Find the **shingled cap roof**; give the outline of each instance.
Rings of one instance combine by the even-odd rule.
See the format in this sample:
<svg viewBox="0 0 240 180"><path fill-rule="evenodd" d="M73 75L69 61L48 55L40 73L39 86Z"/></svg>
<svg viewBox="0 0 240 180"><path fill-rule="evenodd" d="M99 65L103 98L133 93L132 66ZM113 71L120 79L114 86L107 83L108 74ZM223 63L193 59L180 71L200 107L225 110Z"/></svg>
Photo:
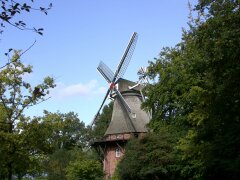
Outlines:
<svg viewBox="0 0 240 180"><path fill-rule="evenodd" d="M118 98L118 96L115 96L111 121L107 130L105 133L105 137L107 135L115 134L130 133L136 133L147 132L146 124L147 126L147 124L150 120L149 116L147 112L141 109L142 98L139 89L140 91L139 86L131 90L127 87L135 85L135 83L124 79L119 79L118 84L118 88L119 90L122 94L125 100L131 109L133 113L137 115L129 114Z"/></svg>

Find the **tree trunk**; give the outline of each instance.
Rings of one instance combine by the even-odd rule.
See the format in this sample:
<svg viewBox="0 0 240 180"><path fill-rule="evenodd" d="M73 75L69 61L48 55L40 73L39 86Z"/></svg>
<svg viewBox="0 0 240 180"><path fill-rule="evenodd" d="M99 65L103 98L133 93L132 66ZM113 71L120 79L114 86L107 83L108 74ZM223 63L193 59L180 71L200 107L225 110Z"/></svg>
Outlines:
<svg viewBox="0 0 240 180"><path fill-rule="evenodd" d="M12 180L12 163L9 163L7 167L8 171L8 180Z"/></svg>
<svg viewBox="0 0 240 180"><path fill-rule="evenodd" d="M8 176L8 180L12 180L12 162L9 162L7 166ZM13 133L13 124L11 123L9 123L9 133ZM10 150L11 152L11 147Z"/></svg>

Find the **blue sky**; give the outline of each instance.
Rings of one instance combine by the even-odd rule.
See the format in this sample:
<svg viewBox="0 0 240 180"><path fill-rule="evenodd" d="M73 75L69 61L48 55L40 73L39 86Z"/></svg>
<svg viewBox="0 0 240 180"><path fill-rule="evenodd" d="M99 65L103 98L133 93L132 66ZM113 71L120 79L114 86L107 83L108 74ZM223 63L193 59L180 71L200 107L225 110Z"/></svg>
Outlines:
<svg viewBox="0 0 240 180"><path fill-rule="evenodd" d="M0 40L0 58L4 59L3 54L10 48L26 50L35 40L37 41L33 48L22 57L24 63L33 65L33 74L24 77L33 84L40 83L44 77L49 75L55 78L57 86L51 93L51 98L47 101L28 109L25 113L31 116L38 116L42 115L44 109L53 112L59 111L65 113L72 111L78 113L80 120L84 121L88 125L90 123L99 107L107 89L108 85L105 80L96 70L100 60L106 63L114 72L132 34L135 30L139 35L138 40L134 53L124 77L125 78L134 81L138 81L137 72L140 67L146 67L149 61L157 57L161 49L166 46L172 46L181 41L182 28L187 28L187 24L189 12L187 2L187 0L120 0L80 0L60 1L55 0L51 1L44 1L43 4L53 2L53 8L47 16L36 12L22 16L30 26L44 27L44 35L40 36L34 33L27 31L20 31L8 26ZM197 1L189 1L193 4Z"/></svg>

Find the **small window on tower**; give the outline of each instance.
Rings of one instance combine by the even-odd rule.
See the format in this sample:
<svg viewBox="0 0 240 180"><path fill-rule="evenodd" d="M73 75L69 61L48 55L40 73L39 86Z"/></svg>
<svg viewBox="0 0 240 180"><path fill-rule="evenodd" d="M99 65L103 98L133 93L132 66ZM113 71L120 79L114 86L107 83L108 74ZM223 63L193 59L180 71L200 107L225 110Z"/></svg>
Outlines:
<svg viewBox="0 0 240 180"><path fill-rule="evenodd" d="M136 114L134 113L132 113L132 118L136 119Z"/></svg>
<svg viewBox="0 0 240 180"><path fill-rule="evenodd" d="M116 148L115 152L116 156L116 157L120 157L121 155L121 153L120 148Z"/></svg>

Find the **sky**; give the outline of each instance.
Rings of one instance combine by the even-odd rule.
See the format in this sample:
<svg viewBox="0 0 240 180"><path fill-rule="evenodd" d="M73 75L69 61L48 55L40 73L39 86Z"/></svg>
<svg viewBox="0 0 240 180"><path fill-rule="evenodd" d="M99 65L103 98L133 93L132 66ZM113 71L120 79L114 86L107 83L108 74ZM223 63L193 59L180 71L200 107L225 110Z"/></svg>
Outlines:
<svg viewBox="0 0 240 180"><path fill-rule="evenodd" d="M41 83L44 77L49 76L53 77L57 85L50 93L50 99L26 110L24 113L30 116L42 116L44 111L67 113L72 111L78 114L80 120L88 124L92 121L104 97L109 85L96 69L101 60L110 67L114 73L133 32L138 32L138 39L136 47L126 72L123 77L134 82L138 80L137 72L140 67L148 67L148 61L154 61L158 56L162 48L167 46L172 47L181 41L182 28L188 28L187 24L189 15L188 0L89 0L80 0L58 1L60 0L45 1L35 0L41 6L45 6L52 2L54 7L49 11L47 16L38 12L33 12L29 14L22 14L21 16L29 26L40 27L44 28L44 35L42 36L32 32L18 30L8 25L0 39L0 59L6 59L3 54L10 48L25 50L36 40L34 46L21 57L24 64L29 64L33 66L33 73L24 77L26 81L30 82L34 85ZM194 5L197 0L190 0L190 3Z"/></svg>

